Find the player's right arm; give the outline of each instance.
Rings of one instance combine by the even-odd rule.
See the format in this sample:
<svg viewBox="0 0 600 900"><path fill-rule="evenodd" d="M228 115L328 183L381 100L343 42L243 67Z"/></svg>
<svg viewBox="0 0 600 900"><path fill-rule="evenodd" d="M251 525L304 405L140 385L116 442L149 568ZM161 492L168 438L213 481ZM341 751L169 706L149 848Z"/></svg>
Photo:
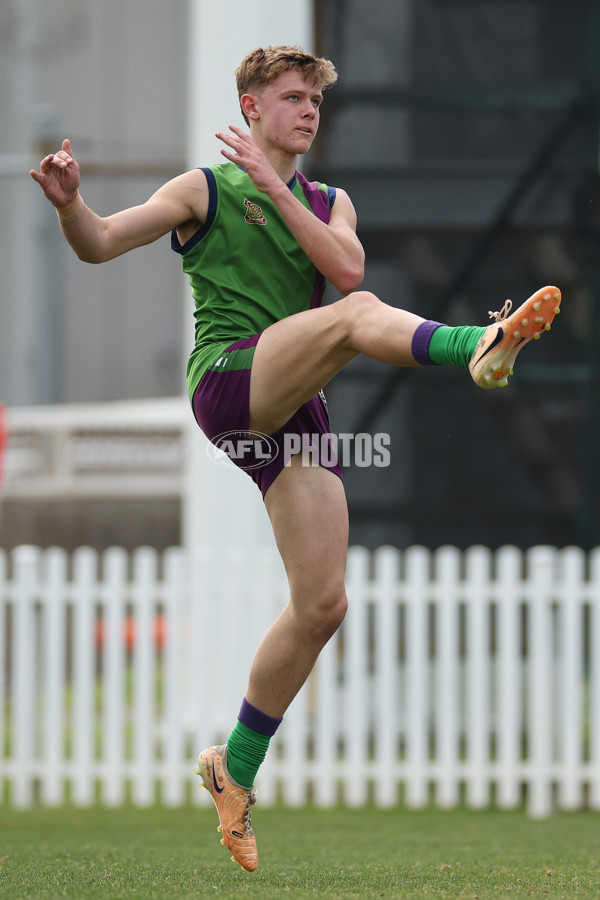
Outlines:
<svg viewBox="0 0 600 900"><path fill-rule="evenodd" d="M69 141L64 140L60 151L41 160L39 173L33 169L30 173L56 208L63 234L80 259L90 263L99 263L112 259L137 247L148 244L174 229L191 223L199 225L205 221L208 203L208 189L204 173L200 170L194 170L176 177L157 190L144 204L126 209L106 217L97 216L84 202L79 193L80 178L79 167L72 153Z"/></svg>

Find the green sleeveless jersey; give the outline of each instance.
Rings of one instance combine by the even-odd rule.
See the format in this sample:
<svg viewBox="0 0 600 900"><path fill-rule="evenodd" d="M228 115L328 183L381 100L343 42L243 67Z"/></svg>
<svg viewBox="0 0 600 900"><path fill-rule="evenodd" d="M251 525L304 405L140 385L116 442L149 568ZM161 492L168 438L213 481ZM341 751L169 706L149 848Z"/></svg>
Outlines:
<svg viewBox="0 0 600 900"><path fill-rule="evenodd" d="M172 235L172 248L182 256L183 268L190 280L195 306L195 345L188 362L188 386L191 396L221 344L223 349L238 339L252 336L285 317L321 304L326 281L299 245L279 211L266 194L258 191L247 174L233 162L203 169L210 189L207 221L183 246L174 231ZM295 196L323 221L328 222L330 210L335 198L335 190L317 182L309 183L298 171L288 186Z"/></svg>

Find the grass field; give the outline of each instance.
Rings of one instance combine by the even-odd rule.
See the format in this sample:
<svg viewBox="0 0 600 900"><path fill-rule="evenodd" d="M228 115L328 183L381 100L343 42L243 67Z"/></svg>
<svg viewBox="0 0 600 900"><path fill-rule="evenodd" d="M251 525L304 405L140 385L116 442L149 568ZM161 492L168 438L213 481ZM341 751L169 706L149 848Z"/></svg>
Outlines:
<svg viewBox="0 0 600 900"><path fill-rule="evenodd" d="M418 811L378 811L257 809L253 818L259 844L260 868L250 875L231 861L217 834L215 810L60 809L20 812L0 808L0 896L5 900L20 898L237 898L346 898L429 898L600 898L600 815L591 813L558 814L546 820L532 821L522 812Z"/></svg>

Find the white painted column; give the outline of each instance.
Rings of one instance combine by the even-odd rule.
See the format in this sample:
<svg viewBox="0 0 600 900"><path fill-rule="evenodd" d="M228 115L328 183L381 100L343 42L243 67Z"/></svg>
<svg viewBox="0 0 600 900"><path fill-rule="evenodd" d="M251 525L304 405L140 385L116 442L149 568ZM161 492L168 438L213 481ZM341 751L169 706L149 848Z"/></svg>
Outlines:
<svg viewBox="0 0 600 900"><path fill-rule="evenodd" d="M200 745L206 738L207 722L210 716L206 691L196 690L209 674L209 659L202 650L211 639L210 632L198 632L196 626L200 623L205 626L210 612L210 589L206 584L206 551L216 558L221 584L230 583L226 562L232 547L239 546L251 551L275 546L268 517L259 490L247 474L237 469L223 468L210 459L207 451L211 446L196 424L190 409L187 437L186 484L182 518L182 544L187 549L189 594L187 607L183 613L183 627L191 632L185 653L184 666L189 675L187 696L183 699L184 717L188 732L197 732ZM312 0L300 0L292 5L276 0L229 0L225 3L214 0L189 0L188 168L224 162L215 134L217 130L226 131L230 123L244 125L239 106L234 72L245 55L257 47L274 44L298 45L311 52L313 41ZM190 346L193 327L191 291L186 285L185 306L186 346ZM233 722L237 709L228 710Z"/></svg>
<svg viewBox="0 0 600 900"><path fill-rule="evenodd" d="M190 167L215 164L224 161L219 152L221 144L214 136L216 130L226 131L230 123L244 126L239 107L235 79L235 70L245 55L256 47L274 44L298 45L311 52L313 43L313 0L301 0L290 5L276 0L230 0L226 3L209 0L190 0L188 112L188 162ZM212 546L219 550L237 544L248 548L273 544L269 521L258 489L245 473L216 465L207 455L207 441L195 423L190 409L187 472L187 495L183 513L182 538L184 546L197 551L202 546ZM189 337L193 328L191 292L186 286L186 346L192 346Z"/></svg>
<svg viewBox="0 0 600 900"><path fill-rule="evenodd" d="M11 260L12 271L3 274L13 292L8 319L2 326L10 331L11 339L5 346L10 355L10 381L4 401L13 405L25 405L36 402L37 396L35 377L36 329L35 314L35 268L31 259L31 228L36 212L45 201L37 196L27 177L14 177L10 186L11 215L15 232L21 238L15 243L16 251ZM20 0L16 3L17 25L11 55L11 84L4 86L11 98L12 143L16 154L22 154L24 164L30 150L33 136L32 110L35 102L36 62L34 49L38 36L38 19L34 0Z"/></svg>

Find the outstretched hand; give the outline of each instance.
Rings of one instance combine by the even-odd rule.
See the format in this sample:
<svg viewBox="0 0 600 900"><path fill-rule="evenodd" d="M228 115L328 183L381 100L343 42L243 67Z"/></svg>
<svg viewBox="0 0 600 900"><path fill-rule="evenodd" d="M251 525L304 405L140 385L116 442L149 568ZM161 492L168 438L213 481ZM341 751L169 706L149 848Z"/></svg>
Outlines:
<svg viewBox="0 0 600 900"><path fill-rule="evenodd" d="M248 133L234 125L229 125L231 134L216 131L216 137L225 143L229 149L221 148L221 155L245 170L258 190L267 193L270 187L277 184L280 180L275 170L263 152L256 144Z"/></svg>
<svg viewBox="0 0 600 900"><path fill-rule="evenodd" d="M73 156L69 139L64 139L60 150L56 153L48 155L41 161L39 174L35 169L30 171L31 177L39 184L48 200L56 207L64 207L72 203L77 195L80 183L80 172L78 164Z"/></svg>

